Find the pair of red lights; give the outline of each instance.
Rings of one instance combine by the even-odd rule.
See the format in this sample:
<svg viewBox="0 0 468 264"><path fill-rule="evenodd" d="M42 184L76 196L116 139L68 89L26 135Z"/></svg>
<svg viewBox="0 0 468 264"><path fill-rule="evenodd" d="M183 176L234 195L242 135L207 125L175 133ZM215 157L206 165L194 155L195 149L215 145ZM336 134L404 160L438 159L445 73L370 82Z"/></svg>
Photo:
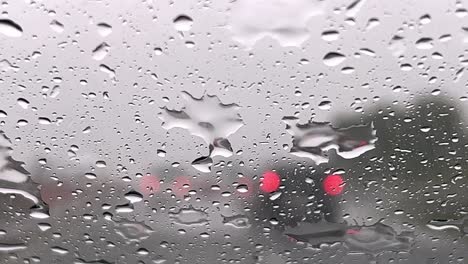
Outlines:
<svg viewBox="0 0 468 264"><path fill-rule="evenodd" d="M342 193L344 189L344 180L340 175L336 174L330 174L323 180L322 185L324 192L329 195L334 196L338 195ZM260 190L267 193L271 193L277 191L281 184L281 177L277 172L271 171L264 172L260 181ZM160 188L160 182L159 178L155 176L148 175L141 178L140 183L140 190L144 195L148 195L152 193L157 193ZM183 195L189 192L191 184L189 177L181 176L176 179L173 184L173 188L175 193L179 195Z"/></svg>
<svg viewBox="0 0 468 264"><path fill-rule="evenodd" d="M336 174L331 174L324 179L322 183L323 190L329 195L334 196L338 195L342 193L344 189L344 180L340 175ZM278 190L280 186L281 182L281 178L279 174L273 171L268 171L264 173L260 184L260 189L264 192L270 193Z"/></svg>

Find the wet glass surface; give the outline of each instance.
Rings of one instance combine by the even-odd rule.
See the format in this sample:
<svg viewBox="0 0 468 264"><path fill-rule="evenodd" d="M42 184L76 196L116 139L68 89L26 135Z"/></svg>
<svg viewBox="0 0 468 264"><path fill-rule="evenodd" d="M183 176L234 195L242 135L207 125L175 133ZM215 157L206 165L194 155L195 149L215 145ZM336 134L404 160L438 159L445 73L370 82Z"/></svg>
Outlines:
<svg viewBox="0 0 468 264"><path fill-rule="evenodd" d="M26 0L1 2L0 48L0 263L274 263L419 263L468 263L468 201L467 76L468 10L466 1L274 0L182 1Z"/></svg>

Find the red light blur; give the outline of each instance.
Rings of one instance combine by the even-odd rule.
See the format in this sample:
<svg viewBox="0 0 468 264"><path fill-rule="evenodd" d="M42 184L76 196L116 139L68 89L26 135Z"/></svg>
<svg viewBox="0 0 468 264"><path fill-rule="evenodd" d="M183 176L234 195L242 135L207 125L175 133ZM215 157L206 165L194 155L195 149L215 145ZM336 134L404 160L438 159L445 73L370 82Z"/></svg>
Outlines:
<svg viewBox="0 0 468 264"><path fill-rule="evenodd" d="M157 176L149 175L144 175L140 180L139 187L142 194L147 196L153 193L157 193L159 191L160 187L160 180Z"/></svg>
<svg viewBox="0 0 468 264"><path fill-rule="evenodd" d="M281 180L279 174L273 171L267 171L263 173L263 176L260 183L260 188L263 192L267 192L269 193L277 191L279 188Z"/></svg>
<svg viewBox="0 0 468 264"><path fill-rule="evenodd" d="M340 175L332 174L333 175L329 175L324 179L323 184L324 191L329 195L334 196L338 195L342 193L344 189L344 183L343 179Z"/></svg>

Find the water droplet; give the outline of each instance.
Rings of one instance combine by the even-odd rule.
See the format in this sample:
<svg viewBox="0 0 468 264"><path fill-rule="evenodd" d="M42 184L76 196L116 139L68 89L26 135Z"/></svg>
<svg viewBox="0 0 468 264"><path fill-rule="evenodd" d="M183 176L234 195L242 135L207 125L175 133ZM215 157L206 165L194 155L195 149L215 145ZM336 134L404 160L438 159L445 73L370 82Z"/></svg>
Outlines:
<svg viewBox="0 0 468 264"><path fill-rule="evenodd" d="M300 157L306 157L311 159L317 164L328 162L328 150L335 149L338 155L346 159L354 158L359 156L366 152L375 148L374 144L377 139L375 135L375 131L372 124L360 126L353 126L346 128L335 129L328 123L321 123L310 121L305 124L298 124L298 117L283 117L283 122L286 123L286 131L293 136L293 146L290 151L293 155Z"/></svg>
<svg viewBox="0 0 468 264"><path fill-rule="evenodd" d="M95 162L96 166L96 167L101 168L105 168L106 166L106 162L101 160Z"/></svg>
<svg viewBox="0 0 468 264"><path fill-rule="evenodd" d="M40 230L44 232L48 230L52 227L49 223L38 223L38 226Z"/></svg>
<svg viewBox="0 0 468 264"><path fill-rule="evenodd" d="M104 64L101 64L99 67L99 68L102 72L107 74L110 79L115 79L115 71L108 66Z"/></svg>
<svg viewBox="0 0 468 264"><path fill-rule="evenodd" d="M248 186L244 184L241 184L237 186L236 190L240 193L247 193L248 191Z"/></svg>
<svg viewBox="0 0 468 264"><path fill-rule="evenodd" d="M247 216L243 215L223 216L222 214L223 220L223 224L231 226L237 228L248 228L251 226L249 218Z"/></svg>
<svg viewBox="0 0 468 264"><path fill-rule="evenodd" d="M342 54L337 52L328 52L323 58L323 63L328 66L333 67L338 65L345 61L346 57Z"/></svg>
<svg viewBox="0 0 468 264"><path fill-rule="evenodd" d="M24 109L28 109L30 103L29 102L29 101L23 98L21 98L17 99L17 101L18 105Z"/></svg>
<svg viewBox="0 0 468 264"><path fill-rule="evenodd" d="M60 255L64 255L69 253L70 252L66 249L61 247L55 246L56 247L51 247L52 252L56 253Z"/></svg>
<svg viewBox="0 0 468 264"><path fill-rule="evenodd" d="M109 24L105 23L98 23L97 26L97 31L100 36L105 37L106 37L112 33L112 28Z"/></svg>
<svg viewBox="0 0 468 264"><path fill-rule="evenodd" d="M207 173L211 171L211 167L213 163L213 162L212 158L208 157L200 157L202 158L195 159L191 164L194 168L201 172Z"/></svg>
<svg viewBox="0 0 468 264"><path fill-rule="evenodd" d="M28 121L23 119L21 119L17 121L17 126L21 127L24 126L28 125Z"/></svg>
<svg viewBox="0 0 468 264"><path fill-rule="evenodd" d="M11 20L9 19L0 19L0 33L8 37L21 37L23 32L22 28L17 24Z"/></svg>
<svg viewBox="0 0 468 264"><path fill-rule="evenodd" d="M331 109L331 103L332 105L331 101L326 100L321 102L320 102L318 106L319 109L323 110L327 110Z"/></svg>
<svg viewBox="0 0 468 264"><path fill-rule="evenodd" d="M431 16L428 14L426 14L420 17L420 23L423 24L427 24L431 22Z"/></svg>
<svg viewBox="0 0 468 264"><path fill-rule="evenodd" d="M426 38L420 38L420 39L416 41L416 47L419 49L429 49L433 48L433 40L432 38L428 38L424 37Z"/></svg>
<svg viewBox="0 0 468 264"><path fill-rule="evenodd" d="M64 30L64 25L56 20L53 20L50 24L51 29L58 33L62 33L65 29Z"/></svg>
<svg viewBox="0 0 468 264"><path fill-rule="evenodd" d="M177 31L189 31L191 28L193 24L193 22L192 18L186 15L180 15L173 20L174 26Z"/></svg>
<svg viewBox="0 0 468 264"><path fill-rule="evenodd" d="M341 71L343 74L350 74L354 72L356 70L352 67L343 67Z"/></svg>
<svg viewBox="0 0 468 264"><path fill-rule="evenodd" d="M128 200L129 200L130 203L134 203L139 202L143 200L143 195L138 192L134 191L129 191L131 192L126 193L124 197Z"/></svg>
<svg viewBox="0 0 468 264"><path fill-rule="evenodd" d="M85 175L84 176L89 179L92 179L93 180L97 178L96 174L92 173L85 173Z"/></svg>
<svg viewBox="0 0 468 264"><path fill-rule="evenodd" d="M294 46L298 47L310 37L308 22L312 17L322 15L326 8L327 1L317 1L301 0L285 2L282 0L273 0L268 2L262 1L240 0L235 2L230 15L228 25L233 34L233 39L241 43L251 49L259 40L269 37L279 42L280 46Z"/></svg>
<svg viewBox="0 0 468 264"><path fill-rule="evenodd" d="M163 52L161 48L155 48L154 51L155 55L159 55L158 56L163 54Z"/></svg>
<svg viewBox="0 0 468 264"><path fill-rule="evenodd" d="M115 211L120 214L130 213L134 211L134 209L133 205L129 203L130 204L118 205L115 207Z"/></svg>
<svg viewBox="0 0 468 264"><path fill-rule="evenodd" d="M23 250L27 249L27 246L24 244L8 244L0 243L0 252L9 252Z"/></svg>
<svg viewBox="0 0 468 264"><path fill-rule="evenodd" d="M327 30L323 32L322 32L321 36L323 40L328 41L334 41L338 39L339 37L339 32L335 30Z"/></svg>
<svg viewBox="0 0 468 264"><path fill-rule="evenodd" d="M185 44L186 47L189 48L194 48L195 46L195 42L191 41L186 41Z"/></svg>
<svg viewBox="0 0 468 264"><path fill-rule="evenodd" d="M380 23L379 19L377 18L370 18L368 21L366 28L366 31L368 31L372 29L373 28L377 27Z"/></svg>
<svg viewBox="0 0 468 264"><path fill-rule="evenodd" d="M388 48L392 53L393 56L397 57L401 55L405 52L407 47L406 46L404 42L404 38L400 36L396 35L394 36L393 36L389 43Z"/></svg>
<svg viewBox="0 0 468 264"><path fill-rule="evenodd" d="M179 211L174 213L170 213L171 218L173 218L176 223L184 225L204 225L208 223L208 214L202 210L196 209L192 208L194 207L190 207L188 208L183 208L179 209Z"/></svg>
<svg viewBox="0 0 468 264"><path fill-rule="evenodd" d="M355 17L362 7L367 0L356 0L351 3L351 4L347 6L346 16L351 17Z"/></svg>
<svg viewBox="0 0 468 264"><path fill-rule="evenodd" d="M140 241L149 237L154 231L151 227L148 226L143 223L137 222L127 221L121 220L123 221L114 221L116 233L123 237L124 238L129 240L130 241Z"/></svg>
<svg viewBox="0 0 468 264"><path fill-rule="evenodd" d="M100 44L92 51L92 55L93 59L99 61L104 59L109 52L110 50L110 46L106 43L104 42Z"/></svg>
<svg viewBox="0 0 468 264"><path fill-rule="evenodd" d="M202 138L205 142L209 144L209 156L195 159L192 164L196 168L204 172L208 172L212 162L212 157L217 156L230 157L233 153L231 145L227 138L231 134L235 133L238 129L244 125L240 116L236 111L240 107L235 104L223 104L218 97L208 95L201 98L197 99L185 91L182 95L187 104L180 110L171 110L167 108L163 108L163 112L159 114L159 118L163 121L162 127L167 130L178 127L188 130L191 134Z"/></svg>
<svg viewBox="0 0 468 264"><path fill-rule="evenodd" d="M143 248L139 248L137 251L137 254L145 256L149 254L149 251L147 249Z"/></svg>
<svg viewBox="0 0 468 264"><path fill-rule="evenodd" d="M11 70L13 70L15 72L19 71L19 67L12 64L7 60L5 59L1 60L0 61L0 69L3 71L7 72Z"/></svg>
<svg viewBox="0 0 468 264"><path fill-rule="evenodd" d="M160 157L165 157L166 155L166 151L162 150L163 149L158 149L157 151L157 155Z"/></svg>
<svg viewBox="0 0 468 264"><path fill-rule="evenodd" d="M91 128L92 127L88 126L87 127L83 129L82 133L85 134L90 133L91 132Z"/></svg>
<svg viewBox="0 0 468 264"><path fill-rule="evenodd" d="M39 117L38 119L38 123L42 125L48 125L52 123L51 120L45 117Z"/></svg>

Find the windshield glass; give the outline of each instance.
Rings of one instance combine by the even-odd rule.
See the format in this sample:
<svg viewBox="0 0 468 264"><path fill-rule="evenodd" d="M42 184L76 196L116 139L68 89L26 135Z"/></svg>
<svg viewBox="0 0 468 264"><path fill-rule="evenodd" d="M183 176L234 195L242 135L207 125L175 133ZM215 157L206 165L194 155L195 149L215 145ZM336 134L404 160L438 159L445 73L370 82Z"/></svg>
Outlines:
<svg viewBox="0 0 468 264"><path fill-rule="evenodd" d="M274 0L133 1L89 0L66 1L52 0L1 1L0 36L0 221L0 263L244 263L330 263L468 263L468 199L468 149L467 60L468 27L466 1Z"/></svg>

